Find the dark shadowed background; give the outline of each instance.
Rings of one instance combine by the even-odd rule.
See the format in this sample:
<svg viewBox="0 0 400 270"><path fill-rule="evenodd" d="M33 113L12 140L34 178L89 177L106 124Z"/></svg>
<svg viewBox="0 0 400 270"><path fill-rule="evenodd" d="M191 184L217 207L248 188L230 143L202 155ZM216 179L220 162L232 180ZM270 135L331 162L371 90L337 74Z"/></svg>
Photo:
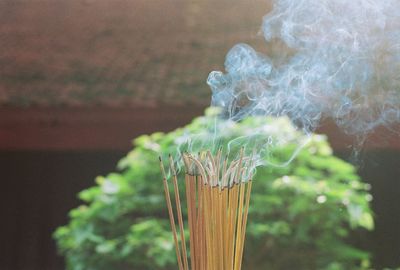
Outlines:
<svg viewBox="0 0 400 270"><path fill-rule="evenodd" d="M63 259L57 256L51 234L55 228L67 222L67 211L79 204L75 193L92 185L95 176L114 170L117 162L131 147L131 139L143 133L171 130L188 122L195 116L200 115L210 102L210 92L205 82L209 71L222 68L226 52L237 42L246 42L265 52L259 30L262 17L270 7L269 1L253 0L200 0L196 1L176 0L169 1L157 0L71 0L67 1L47 0L1 0L0 5L0 165L1 178L0 199L0 270L63 269ZM376 230L367 238L368 248L373 254L376 267L400 265L400 137L385 130L378 130L369 139L358 163L364 180L372 184L373 204L376 220ZM352 139L341 133L332 123L325 123L319 132L327 133L336 153L345 158L350 157Z"/></svg>

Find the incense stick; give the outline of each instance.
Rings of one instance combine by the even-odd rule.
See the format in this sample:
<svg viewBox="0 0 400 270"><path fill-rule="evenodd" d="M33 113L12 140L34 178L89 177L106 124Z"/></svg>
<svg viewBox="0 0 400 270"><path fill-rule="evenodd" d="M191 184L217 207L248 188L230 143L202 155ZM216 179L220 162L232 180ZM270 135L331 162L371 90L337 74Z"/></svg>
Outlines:
<svg viewBox="0 0 400 270"><path fill-rule="evenodd" d="M166 200L169 216L171 228L173 235L175 246L176 253L179 269L179 270L183 270L182 261L181 262L182 259L178 243L178 239L175 224L174 218L171 201L169 193L169 191L166 174L165 171L162 161L161 157L160 159L160 166L163 177L164 190L165 192Z"/></svg>
<svg viewBox="0 0 400 270"><path fill-rule="evenodd" d="M182 204L179 194L178 176L173 159L169 156L169 164L174 191L179 231L179 238L177 232L171 200L169 193L167 177L160 158L160 166L162 171L165 195L173 235L179 270L189 270L189 256L190 254L190 270L240 270L242 266L242 260L244 249L245 236L252 184L251 178L251 158L244 156L244 151L242 147L238 159L228 162L228 156L222 159L222 149L220 148L215 155L208 151L193 155L185 153L181 156L185 167L185 175L184 179L187 213L187 221L189 233L189 253L187 251L182 213Z"/></svg>
<svg viewBox="0 0 400 270"><path fill-rule="evenodd" d="M171 155L169 157L170 164L170 168L173 176L173 183L176 202L178 220L180 232L181 244L184 267L185 270L188 270L188 264L186 247L186 243L184 233L184 228L182 214L178 184L177 175L174 164L174 162Z"/></svg>

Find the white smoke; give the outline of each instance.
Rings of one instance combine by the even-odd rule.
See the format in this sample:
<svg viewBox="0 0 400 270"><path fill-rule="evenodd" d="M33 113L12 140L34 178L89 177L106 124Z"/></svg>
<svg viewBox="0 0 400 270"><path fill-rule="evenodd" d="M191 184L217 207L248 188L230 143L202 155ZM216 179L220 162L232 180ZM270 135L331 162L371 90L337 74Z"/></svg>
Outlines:
<svg viewBox="0 0 400 270"><path fill-rule="evenodd" d="M226 117L236 121L252 115L287 115L297 124L307 131L313 131L323 118L331 117L345 131L351 133L367 133L377 126L391 124L400 120L400 0L276 0L272 11L263 18L262 31L270 51L275 53L267 56L259 53L246 44L239 44L233 47L226 57L225 67L226 73L215 71L209 75L208 82L213 92L212 105L222 107Z"/></svg>

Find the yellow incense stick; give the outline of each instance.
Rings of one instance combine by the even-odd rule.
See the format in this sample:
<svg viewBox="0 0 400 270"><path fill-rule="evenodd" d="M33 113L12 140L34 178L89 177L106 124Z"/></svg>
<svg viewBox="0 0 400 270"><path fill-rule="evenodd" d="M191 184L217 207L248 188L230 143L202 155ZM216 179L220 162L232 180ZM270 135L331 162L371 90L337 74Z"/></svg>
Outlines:
<svg viewBox="0 0 400 270"><path fill-rule="evenodd" d="M246 196L246 200L244 213L243 228L242 239L241 244L242 242L240 254L243 254L244 248L245 239L247 223L248 212L249 208L251 191L252 185L252 181L251 178L248 182ZM241 269L243 256L241 256L239 260L239 264L238 269Z"/></svg>
<svg viewBox="0 0 400 270"><path fill-rule="evenodd" d="M169 216L171 228L173 235L175 246L176 253L178 264L180 270L183 270L182 261L181 262L182 259L178 243L178 239L175 224L174 218L171 201L169 193L169 191L166 174L164 168L161 158L160 159L160 166L163 176L164 191L165 191L166 200Z"/></svg>
<svg viewBox="0 0 400 270"><path fill-rule="evenodd" d="M184 230L184 223L182 213L182 203L179 196L178 177L172 157L168 158L174 190L178 223L180 233L179 238L177 232L167 179L161 160L160 165L163 175L164 188L171 227L173 235L179 270L189 270L189 255L190 253L190 270L241 270L247 221L251 190L251 180L245 180L245 175L250 175L250 158L244 156L244 149L242 148L238 159L228 162L228 157L221 159L222 152L220 148L214 157L209 150L194 156L185 152L182 157L186 170L184 181L187 212L187 222L189 234L189 253L186 246Z"/></svg>
<svg viewBox="0 0 400 270"><path fill-rule="evenodd" d="M184 226L183 222L181 206L180 199L179 190L178 186L177 175L172 157L173 156L169 156L170 163L170 167L172 172L173 178L173 183L176 202L178 220L180 231L181 242L182 252L184 267L185 270L189 270L187 257L186 244L184 233Z"/></svg>
<svg viewBox="0 0 400 270"><path fill-rule="evenodd" d="M193 236L194 238L193 219L193 212L192 214L193 209L192 200L192 196L191 191L192 193L191 186L192 184L189 182L191 181L190 177L187 173L185 176L186 192L186 196L188 207L187 206L188 216L189 229L190 239L190 251L191 259L195 256L194 248L195 248L194 243ZM191 260L191 268L194 269L194 264L193 260Z"/></svg>
<svg viewBox="0 0 400 270"><path fill-rule="evenodd" d="M239 202L237 223L236 245L234 260L235 260L235 265L234 270L239 270L238 265L239 267L239 258L241 250L242 231L243 213L243 206L245 190L245 187L243 183L241 183L239 188L240 189Z"/></svg>

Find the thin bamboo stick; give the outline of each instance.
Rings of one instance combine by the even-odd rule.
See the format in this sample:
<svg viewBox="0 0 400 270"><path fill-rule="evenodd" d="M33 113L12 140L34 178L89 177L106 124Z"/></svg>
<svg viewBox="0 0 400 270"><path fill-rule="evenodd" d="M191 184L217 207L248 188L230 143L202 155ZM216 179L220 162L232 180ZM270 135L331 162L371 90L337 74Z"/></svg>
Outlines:
<svg viewBox="0 0 400 270"><path fill-rule="evenodd" d="M250 202L250 198L252 186L252 181L251 178L248 182L247 186L247 190L245 207L244 214L243 227L242 240L241 242L242 244L240 253L242 254L239 261L239 268L237 269L241 269L243 257L244 246L246 233L247 221L249 206Z"/></svg>
<svg viewBox="0 0 400 270"><path fill-rule="evenodd" d="M181 256L179 247L178 243L178 239L176 229L173 212L172 208L171 199L169 194L169 190L165 170L162 161L161 156L160 159L160 165L161 171L163 175L163 181L166 200L169 216L171 228L173 235L175 246L176 253L178 264L179 270L183 270L182 261L182 256Z"/></svg>
<svg viewBox="0 0 400 270"><path fill-rule="evenodd" d="M174 162L171 155L169 157L171 172L172 170L173 179L173 183L176 202L178 220L180 231L181 244L182 252L184 267L185 270L189 270L187 257L186 244L184 233L184 227L181 207L179 190L177 178L177 174L175 169Z"/></svg>
<svg viewBox="0 0 400 270"><path fill-rule="evenodd" d="M239 260L241 248L242 233L243 211L243 206L245 190L245 186L243 183L238 184L240 189L239 202L237 224L236 244L235 255L234 254L235 263L234 270L239 270L238 265L239 267Z"/></svg>
<svg viewBox="0 0 400 270"><path fill-rule="evenodd" d="M234 253L235 243L236 225L237 211L238 197L238 193L239 185L236 184L235 183L231 189L231 193L229 197L230 203L230 216L228 221L229 225L229 235L228 240L229 242L228 247L228 251L229 269L233 269L234 263Z"/></svg>
<svg viewBox="0 0 400 270"><path fill-rule="evenodd" d="M204 186L202 182L201 176L197 176L198 194L198 208L196 226L197 226L196 231L198 232L197 235L197 244L199 247L199 253L198 262L199 268L200 270L204 269L205 265L206 264L202 262L204 262L206 258L204 250L204 227L202 223L203 223L204 218L203 199L202 200L203 190Z"/></svg>
<svg viewBox="0 0 400 270"><path fill-rule="evenodd" d="M196 263L195 259L198 258L198 246L194 243L196 243L196 236L198 233L196 229L197 219L196 195L196 178L191 175L190 178L190 190L191 196L190 201L191 199L192 213L192 230L191 234L193 235L193 254L191 254L191 258L192 266L193 264L192 270L197 270L199 269Z"/></svg>
<svg viewBox="0 0 400 270"><path fill-rule="evenodd" d="M213 266L214 264L213 260L211 243L212 239L211 240L212 234L211 229L209 225L209 221L211 220L210 209L210 187L209 185L205 185L203 196L204 196L204 208L205 216L204 223L206 238L205 236L206 248L207 262L208 267L207 269L213 270Z"/></svg>
<svg viewBox="0 0 400 270"><path fill-rule="evenodd" d="M222 197L222 191L218 188L216 188L217 192L217 200L218 204L217 206L218 212L217 210L217 215L218 243L219 244L218 251L219 265L219 269L224 269L224 263L223 236L223 217L222 219L223 213L223 209L222 204L223 206Z"/></svg>
<svg viewBox="0 0 400 270"><path fill-rule="evenodd" d="M191 188L191 181L190 177L187 173L185 176L185 181L187 206L189 229L189 236L191 262L191 266L192 270L195 270L194 262L192 258L195 257L195 253L194 249L195 247L193 238L195 234L193 227L193 215L192 211L193 211Z"/></svg>

